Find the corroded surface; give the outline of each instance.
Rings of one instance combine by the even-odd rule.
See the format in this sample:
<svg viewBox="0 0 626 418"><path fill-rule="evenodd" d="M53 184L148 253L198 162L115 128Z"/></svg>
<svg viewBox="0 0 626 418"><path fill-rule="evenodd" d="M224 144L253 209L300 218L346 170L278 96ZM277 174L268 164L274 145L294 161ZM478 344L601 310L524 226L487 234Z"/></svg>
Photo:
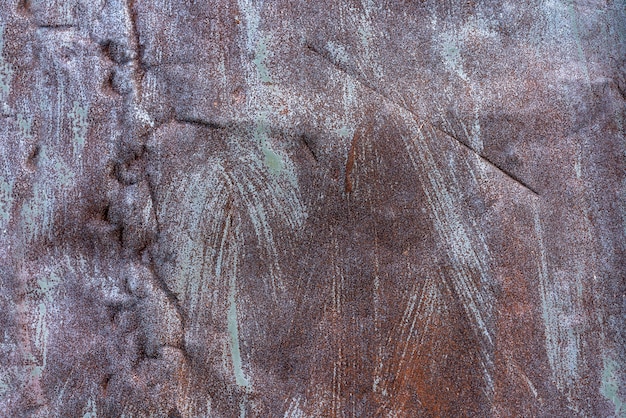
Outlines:
<svg viewBox="0 0 626 418"><path fill-rule="evenodd" d="M626 283L625 122L626 6L618 1L459 2L455 1L337 1L11 0L0 3L0 322L0 411L2 416L163 417L516 416L624 416L626 412L624 314Z"/></svg>

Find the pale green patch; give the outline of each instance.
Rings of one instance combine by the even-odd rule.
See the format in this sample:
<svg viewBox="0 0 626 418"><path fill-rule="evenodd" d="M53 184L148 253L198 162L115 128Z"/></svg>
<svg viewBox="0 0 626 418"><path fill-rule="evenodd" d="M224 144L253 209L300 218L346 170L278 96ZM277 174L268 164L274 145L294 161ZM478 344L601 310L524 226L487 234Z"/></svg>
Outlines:
<svg viewBox="0 0 626 418"><path fill-rule="evenodd" d="M568 3L568 9L570 16L570 20L577 51L581 65L585 74L586 79L588 84L591 85L590 75L588 67L587 62L583 48L582 40L575 7L574 1L570 0Z"/></svg>
<svg viewBox="0 0 626 418"><path fill-rule="evenodd" d="M65 164L61 161L56 160L53 164L55 178L58 182L59 185L66 186L70 186L73 182L75 176L73 171Z"/></svg>
<svg viewBox="0 0 626 418"><path fill-rule="evenodd" d="M257 72L262 82L267 83L272 83L273 81L269 74L269 72L265 62L268 56L268 52L266 43L265 38L261 38L257 43L255 50L255 57L253 61L257 69Z"/></svg>
<svg viewBox="0 0 626 418"><path fill-rule="evenodd" d="M230 272L229 289L228 302L229 300L229 310L227 316L227 326L231 341L230 342L231 355L235 377L237 385L247 389L250 385L243 371L239 341L238 328L238 321L236 297L237 293L236 278L236 254L234 254L233 267L233 271ZM227 230L224 231L220 251L220 258L225 250L227 235ZM229 223L227 221L226 229Z"/></svg>
<svg viewBox="0 0 626 418"><path fill-rule="evenodd" d="M258 117L254 133L254 138L259 144L264 157L264 164L272 174L278 174L284 170L284 163L280 155L275 152L269 145L269 139L267 131L267 121L266 116L263 114Z"/></svg>
<svg viewBox="0 0 626 418"><path fill-rule="evenodd" d="M440 52L444 62L449 69L455 73L462 79L466 81L469 80L463 68L461 53L459 44L453 37L449 36L442 40Z"/></svg>
<svg viewBox="0 0 626 418"><path fill-rule="evenodd" d="M283 162L279 155L272 150L268 148L263 148L264 158L264 163L268 168L271 173L276 174L281 172L284 167Z"/></svg>
<svg viewBox="0 0 626 418"><path fill-rule="evenodd" d="M37 281L39 288L36 292L43 296L48 300L52 300L52 291L57 287L60 282L60 277L52 272L48 278L40 279Z"/></svg>
<svg viewBox="0 0 626 418"><path fill-rule="evenodd" d="M33 197L25 202L22 206L20 216L23 229L29 239L33 239L41 234L46 228L49 220L47 216L50 204L48 195L45 188L39 187L37 183L34 187Z"/></svg>
<svg viewBox="0 0 626 418"><path fill-rule="evenodd" d="M0 177L0 225L4 225L9 221L13 203L13 193L14 180L12 179L7 180L3 177Z"/></svg>
<svg viewBox="0 0 626 418"><path fill-rule="evenodd" d="M40 378L43 372L43 367L41 366L33 366L30 374L31 376L32 377L37 379Z"/></svg>
<svg viewBox="0 0 626 418"><path fill-rule="evenodd" d="M246 47L248 51L253 51L254 39L256 38L259 31L260 20L259 4L252 0L238 0L238 7L242 14L242 16L245 22L246 30Z"/></svg>
<svg viewBox="0 0 626 418"><path fill-rule="evenodd" d="M245 418L246 414L246 398L245 396L241 399L240 404L240 418Z"/></svg>
<svg viewBox="0 0 626 418"><path fill-rule="evenodd" d="M60 157L51 157L47 146L42 145L39 154L39 164L46 172L47 176L38 178L33 186L33 194L31 198L25 201L21 209L20 217L23 230L26 234L28 239L33 239L42 235L50 231L53 217L54 205L56 201L55 192L59 186L70 186L74 179L75 175L69 167L62 161Z"/></svg>
<svg viewBox="0 0 626 418"><path fill-rule="evenodd" d="M9 94L13 75L14 71L10 63L5 62L3 57L5 24L3 22L0 26L0 101L4 102L7 98Z"/></svg>
<svg viewBox="0 0 626 418"><path fill-rule="evenodd" d="M353 134L352 130L346 126L342 126L341 128L335 130L336 134L341 137L344 138L350 138Z"/></svg>
<svg viewBox="0 0 626 418"><path fill-rule="evenodd" d="M604 357L604 365L602 377L602 382L600 390L601 394L610 401L612 402L615 407L615 417L626 417L626 408L624 408L624 403L619 397L619 365L614 360Z"/></svg>
<svg viewBox="0 0 626 418"><path fill-rule="evenodd" d="M73 140L72 144L73 148L73 154L75 159L80 159L85 145L88 128L87 118L88 112L88 105L82 105L78 102L74 101L72 110L67 115L71 121L73 136Z"/></svg>

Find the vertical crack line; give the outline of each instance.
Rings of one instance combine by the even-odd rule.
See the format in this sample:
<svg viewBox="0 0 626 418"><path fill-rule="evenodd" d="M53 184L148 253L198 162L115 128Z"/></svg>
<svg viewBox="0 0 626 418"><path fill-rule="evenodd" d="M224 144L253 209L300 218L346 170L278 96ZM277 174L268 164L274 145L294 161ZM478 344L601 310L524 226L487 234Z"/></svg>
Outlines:
<svg viewBox="0 0 626 418"><path fill-rule="evenodd" d="M412 110L407 106L393 99L387 94L366 82L362 77L355 75L343 64L337 62L330 55L314 45L310 43L306 43L305 48L328 63L333 67L375 94L381 97L388 102L407 112L413 116L416 121L421 127L425 123L453 140L477 156L483 161L515 182L531 193L536 196L540 196L537 190L532 187L526 182L517 176L495 163L455 136L443 130L429 121L422 121L420 117ZM351 189L351 183L348 183L348 179L346 176L346 190ZM349 154L348 159L351 159Z"/></svg>

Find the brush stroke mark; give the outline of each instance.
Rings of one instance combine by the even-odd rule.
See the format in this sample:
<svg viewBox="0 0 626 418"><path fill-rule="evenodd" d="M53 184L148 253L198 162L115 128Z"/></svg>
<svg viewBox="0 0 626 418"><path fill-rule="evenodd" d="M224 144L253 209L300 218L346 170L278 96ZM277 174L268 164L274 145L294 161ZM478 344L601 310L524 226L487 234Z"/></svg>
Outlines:
<svg viewBox="0 0 626 418"><path fill-rule="evenodd" d="M446 251L450 260L450 270L442 277L461 304L469 321L473 332L479 342L479 351L485 384L484 392L488 399L492 399L494 388L492 374L494 365L493 360L494 344L492 336L493 332L491 319L494 303L494 297L491 287L490 251L482 238L482 234L472 223L468 225L458 211L461 206L459 192L454 186L454 182L446 181L444 173L439 166L433 152L429 149L431 143L436 143L436 130L431 124L430 133L432 141L428 141L423 131L415 124L414 115L406 111L402 116L406 125L412 129L410 137L402 136L409 158L419 177L421 186L432 212L432 220L441 240L447 243Z"/></svg>
<svg viewBox="0 0 626 418"><path fill-rule="evenodd" d="M580 303L582 295L582 284L578 276L573 289L549 271L547 256L547 248L544 242L544 234L541 222L539 205L535 203L533 207L534 215L534 227L540 251L539 280L539 289L541 300L542 315L545 329L546 349L548 360L557 388L562 392L573 387L574 382L579 378L578 369L580 358L581 334L573 329L572 319L578 316L582 310ZM566 393L568 399L572 402L571 393Z"/></svg>
<svg viewBox="0 0 626 418"><path fill-rule="evenodd" d="M379 407L377 414L383 416L384 412L401 411L405 408L406 396L397 396L402 393L403 388L410 385L410 381L416 378L412 372L411 367L422 355L421 350L433 324L433 316L441 311L445 306L434 279L427 276L423 281L416 280L407 300L405 309L401 320L392 328L387 337L386 345L392 348L391 361L387 361L382 373L385 377L380 384L379 392L386 398ZM395 395L388 399L389 394Z"/></svg>
<svg viewBox="0 0 626 418"><path fill-rule="evenodd" d="M246 390L250 389L250 383L243 370L239 339L237 305L236 296L237 298L237 274L238 254L237 247L238 243L241 238L237 226L234 232L235 241L229 243L229 239L230 233L229 229L232 225L232 213L228 213L220 245L218 260L223 259L228 246L231 267L230 271L227 271L229 285L228 298L228 304L227 325L230 338L231 358L233 366L236 384ZM231 249L231 244L234 244Z"/></svg>
<svg viewBox="0 0 626 418"><path fill-rule="evenodd" d="M353 78L366 88L402 110L399 114L404 120L407 126L417 128L410 136L402 138L413 166L421 179L420 183L431 207L434 225L443 242L448 243L447 252L451 262L451 274L444 276L452 291L458 298L469 320L473 332L479 342L479 353L485 385L482 390L488 399L492 399L494 391L493 372L494 365L493 356L494 349L492 323L491 319L494 303L491 287L490 253L483 239L474 240L470 237L482 237L481 233L471 225L466 225L458 211L461 204L458 191L448 184L436 161L435 156L429 149L429 142L423 132L423 124L427 123L434 143L438 132L460 144L482 159L488 160L469 146L448 135L429 122L419 122L419 116L405 106L391 100L388 96L350 73L345 64L337 62L312 44L305 44L306 49L319 56L349 77ZM496 169L512 179L508 173L491 164Z"/></svg>
<svg viewBox="0 0 626 418"><path fill-rule="evenodd" d="M414 118L421 121L421 118L413 111L406 106L398 102L393 100L385 93L379 89L372 86L360 77L355 75L348 69L347 65L336 61L333 57L321 50L317 47L310 43L306 43L305 48L329 63L334 67L350 78L355 80L367 89L380 96L390 103L413 115ZM456 142L487 163L492 167L522 187L536 196L540 195L535 189L530 187L527 183L495 163L477 151L471 146L461 141L461 140L445 131L428 121L422 121L442 133L447 137L452 139Z"/></svg>

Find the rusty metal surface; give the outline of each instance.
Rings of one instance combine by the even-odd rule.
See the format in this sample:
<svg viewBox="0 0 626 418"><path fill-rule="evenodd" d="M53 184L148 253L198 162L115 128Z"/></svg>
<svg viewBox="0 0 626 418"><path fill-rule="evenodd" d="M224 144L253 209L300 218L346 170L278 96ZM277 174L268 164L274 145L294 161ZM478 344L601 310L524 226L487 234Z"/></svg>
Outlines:
<svg viewBox="0 0 626 418"><path fill-rule="evenodd" d="M340 1L6 0L0 6L0 417L207 417L626 416L625 351L625 118L626 6L623 1Z"/></svg>

